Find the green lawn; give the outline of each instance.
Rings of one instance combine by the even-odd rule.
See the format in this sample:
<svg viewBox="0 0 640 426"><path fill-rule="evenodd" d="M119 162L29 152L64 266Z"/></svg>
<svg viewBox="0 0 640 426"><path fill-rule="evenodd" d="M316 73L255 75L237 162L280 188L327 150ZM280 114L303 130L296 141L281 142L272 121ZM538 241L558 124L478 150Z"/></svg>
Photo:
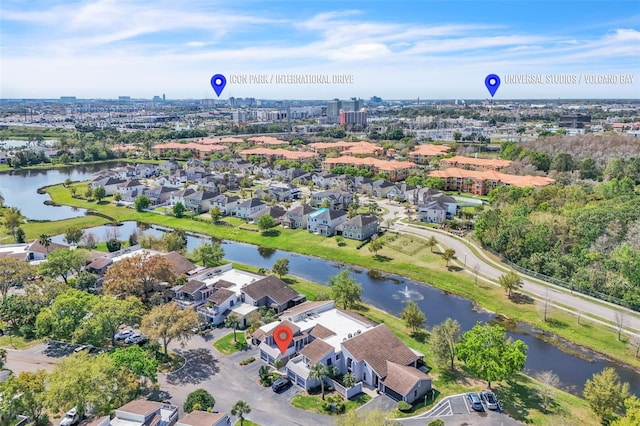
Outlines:
<svg viewBox="0 0 640 426"><path fill-rule="evenodd" d="M235 421L237 422L233 424L235 425L233 426L260 426L259 424L251 421L245 418L242 424L240 420Z"/></svg>
<svg viewBox="0 0 640 426"><path fill-rule="evenodd" d="M13 336L5 335L0 337L0 347L3 348L21 350L28 349L42 342L44 340L40 339L27 340L22 337L18 336Z"/></svg>
<svg viewBox="0 0 640 426"><path fill-rule="evenodd" d="M291 405L302 410L314 412L322 414L328 414L321 409L322 398L321 394L314 395L304 394L298 394L291 399ZM345 412L355 410L370 400L372 400L370 396L362 393L347 401L345 401ZM325 392L325 398L330 395L340 395L338 392Z"/></svg>
<svg viewBox="0 0 640 426"><path fill-rule="evenodd" d="M217 340L213 343L213 347L219 352L225 355L230 355L242 349L242 344L247 343L243 331L238 330L236 333L237 342L234 338L234 332L230 333Z"/></svg>

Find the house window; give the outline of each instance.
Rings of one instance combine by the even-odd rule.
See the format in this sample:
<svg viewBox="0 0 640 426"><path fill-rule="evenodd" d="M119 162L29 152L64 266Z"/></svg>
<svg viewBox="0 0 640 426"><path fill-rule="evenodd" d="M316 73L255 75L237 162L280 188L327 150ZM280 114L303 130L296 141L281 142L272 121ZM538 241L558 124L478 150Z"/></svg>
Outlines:
<svg viewBox="0 0 640 426"><path fill-rule="evenodd" d="M350 371L352 367L352 360L351 358L347 358L347 369Z"/></svg>
<svg viewBox="0 0 640 426"><path fill-rule="evenodd" d="M341 359L341 355L342 354L338 353L336 355L336 360L340 360Z"/></svg>
<svg viewBox="0 0 640 426"><path fill-rule="evenodd" d="M332 360L333 359L329 358L327 360L327 366L331 366L332 364Z"/></svg>

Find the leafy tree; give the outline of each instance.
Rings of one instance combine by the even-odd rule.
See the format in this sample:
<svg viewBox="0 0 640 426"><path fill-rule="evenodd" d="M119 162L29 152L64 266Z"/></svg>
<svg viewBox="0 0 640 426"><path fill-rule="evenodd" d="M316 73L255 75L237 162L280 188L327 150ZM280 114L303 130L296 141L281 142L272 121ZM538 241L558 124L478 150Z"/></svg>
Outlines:
<svg viewBox="0 0 640 426"><path fill-rule="evenodd" d="M140 195L135 199L134 203L135 207L138 212L141 212L148 208L151 202L149 198L145 195Z"/></svg>
<svg viewBox="0 0 640 426"><path fill-rule="evenodd" d="M637 396L632 395L624 400L625 412L624 416L612 422L610 426L636 426L640 424L640 401Z"/></svg>
<svg viewBox="0 0 640 426"><path fill-rule="evenodd" d="M550 169L562 172L569 172L573 170L574 166L573 158L570 154L562 152L558 152L554 157L551 163Z"/></svg>
<svg viewBox="0 0 640 426"><path fill-rule="evenodd" d="M166 252L170 252L174 251L179 253L183 253L186 249L187 245L187 240L185 232L181 230L173 230L175 231L165 233L162 237L162 243Z"/></svg>
<svg viewBox="0 0 640 426"><path fill-rule="evenodd" d="M4 299L5 298L10 288L14 286L22 286L35 275L35 268L25 261L9 257L0 257L0 293Z"/></svg>
<svg viewBox="0 0 640 426"><path fill-rule="evenodd" d="M373 253L375 257L376 256L377 256L378 251L379 251L383 248L384 244L383 243L380 239L376 238L376 239L371 240L368 246L369 251Z"/></svg>
<svg viewBox="0 0 640 426"><path fill-rule="evenodd" d="M97 284L98 276L85 270L76 276L74 287L77 289L86 291L92 288Z"/></svg>
<svg viewBox="0 0 640 426"><path fill-rule="evenodd" d="M159 282L165 282L174 283L175 276L171 269L171 265L165 257L158 255L149 256L137 255L122 260L116 263L107 270L103 286L105 294L114 295L132 295L148 299L149 295L153 290L153 286Z"/></svg>
<svg viewBox="0 0 640 426"><path fill-rule="evenodd" d="M600 373L595 373L585 384L583 395L596 415L598 415L601 419L606 421L611 417L613 413L621 409L626 398L629 397L629 383L620 383L620 379L616 371L612 368L606 368Z"/></svg>
<svg viewBox="0 0 640 426"><path fill-rule="evenodd" d="M38 238L38 240L39 244L40 244L46 248L47 254L49 251L49 246L51 245L52 241L51 237L47 234L41 234Z"/></svg>
<svg viewBox="0 0 640 426"><path fill-rule="evenodd" d="M547 411L549 399L552 397L554 389L559 385L560 381L556 374L549 370L550 371L542 371L536 375L536 379L540 382L539 389L539 393L541 398L543 402L542 404L543 412Z"/></svg>
<svg viewBox="0 0 640 426"><path fill-rule="evenodd" d="M580 177L583 179L597 179L600 174L600 171L594 159L589 157L582 159L578 164L578 169L580 173Z"/></svg>
<svg viewBox="0 0 640 426"><path fill-rule="evenodd" d="M345 310L361 301L362 287L350 276L348 270L343 270L339 273L329 278L328 285L331 289L332 296L336 303L341 304Z"/></svg>
<svg viewBox="0 0 640 426"><path fill-rule="evenodd" d="M450 261L455 259L456 258L454 249L448 248L446 249L445 249L442 256L443 258L446 262L446 266L447 268L449 267L449 263Z"/></svg>
<svg viewBox="0 0 640 426"><path fill-rule="evenodd" d="M246 401L240 400L239 400L232 406L231 411L231 415L239 417L241 426L243 425L244 417L245 414L249 414L251 411L251 409L249 405Z"/></svg>
<svg viewBox="0 0 640 426"><path fill-rule="evenodd" d="M4 368L4 364L6 363L7 353L6 349L2 348L0 348L0 370Z"/></svg>
<svg viewBox="0 0 640 426"><path fill-rule="evenodd" d="M272 269L279 277L281 277L288 274L289 270L289 259L287 258L280 258L275 261L273 266Z"/></svg>
<svg viewBox="0 0 640 426"><path fill-rule="evenodd" d="M47 336L61 340L71 340L75 332L81 325L93 305L99 297L74 289L69 289L56 297L51 306L43 308L37 316L36 323L36 331L39 336Z"/></svg>
<svg viewBox="0 0 640 426"><path fill-rule="evenodd" d="M51 277L62 277L65 283L68 283L67 275L72 272L79 273L86 264L88 257L86 250L78 249L73 250L67 249L58 249L48 255L46 261L41 263L38 267L39 272L43 275Z"/></svg>
<svg viewBox="0 0 640 426"><path fill-rule="evenodd" d="M49 377L48 388L46 394L47 405L52 411L57 412L70 409L75 406L81 415L90 407L99 415L104 415L123 405L135 397L138 385L136 377L127 370L117 368L109 355L105 353L97 356L90 355L85 351L59 359Z"/></svg>
<svg viewBox="0 0 640 426"><path fill-rule="evenodd" d="M14 236L14 240L16 244L21 244L26 242L26 235L24 230L20 227L17 227L15 231Z"/></svg>
<svg viewBox="0 0 640 426"><path fill-rule="evenodd" d="M8 403L9 407L3 407L1 400L0 403L0 410L14 415L21 414L29 416L31 421L38 425L46 409L45 392L46 388L45 383L47 379L48 375L45 370L41 369L34 372L22 372L17 376L10 376L8 380L0 387L0 393Z"/></svg>
<svg viewBox="0 0 640 426"><path fill-rule="evenodd" d="M270 368L266 365L264 365L259 368L258 375L260 383L264 386L268 386L271 382L271 372Z"/></svg>
<svg viewBox="0 0 640 426"><path fill-rule="evenodd" d="M117 192L113 194L113 199L116 203L122 200L122 194L118 192Z"/></svg>
<svg viewBox="0 0 640 426"><path fill-rule="evenodd" d="M258 219L257 224L258 228L264 233L270 229L276 226L276 223L274 218L268 214L264 214Z"/></svg>
<svg viewBox="0 0 640 426"><path fill-rule="evenodd" d="M36 300L28 295L14 295L4 297L0 303L0 321L4 322L11 330L13 334L22 336L27 338L31 338L35 336L35 325L37 316L42 308L47 304L42 301Z"/></svg>
<svg viewBox="0 0 640 426"><path fill-rule="evenodd" d="M119 251L122 247L122 243L118 240L116 238L112 238L106 241L106 247L109 252L114 252Z"/></svg>
<svg viewBox="0 0 640 426"><path fill-rule="evenodd" d="M93 198L94 198L99 202L107 196L105 188L102 186L97 186L93 191Z"/></svg>
<svg viewBox="0 0 640 426"><path fill-rule="evenodd" d="M221 210L218 206L214 206L210 211L210 215L211 217L212 223L216 224L223 216L223 214Z"/></svg>
<svg viewBox="0 0 640 426"><path fill-rule="evenodd" d="M200 320L198 315L194 309L181 309L174 301L163 305L156 306L147 314L142 319L141 332L153 340L162 340L165 355L168 355L168 344L172 341L176 339L184 343L194 334L192 330L197 326Z"/></svg>
<svg viewBox="0 0 640 426"><path fill-rule="evenodd" d="M324 400L325 394L324 383L325 379L330 377L335 374L336 371L334 366L328 366L321 363L316 363L310 367L309 372L309 379L315 381L320 381L322 399Z"/></svg>
<svg viewBox="0 0 640 426"><path fill-rule="evenodd" d="M125 348L118 348L109 354L115 365L119 369L124 368L128 370L134 375L143 379L148 379L153 383L157 383L158 361L152 353L138 345L131 345Z"/></svg>
<svg viewBox="0 0 640 426"><path fill-rule="evenodd" d="M434 236L432 236L426 241L426 245L429 249L430 248L431 253L433 253L433 249L438 243L438 242Z"/></svg>
<svg viewBox="0 0 640 426"><path fill-rule="evenodd" d="M405 323L412 331L414 333L419 329L423 327L426 321L426 317L415 302L409 301L406 306L401 313L401 318Z"/></svg>
<svg viewBox="0 0 640 426"><path fill-rule="evenodd" d="M461 331L460 325L455 319L447 318L444 322L434 327L429 338L429 343L434 353L436 360L440 365L444 365L448 364L451 370L454 371L454 362L457 354L456 345L460 341Z"/></svg>
<svg viewBox="0 0 640 426"><path fill-rule="evenodd" d="M238 342L237 341L236 336L236 331L240 323L240 321L237 315L233 314L229 314L225 319L224 323L225 327L234 329L233 330L234 336L234 341Z"/></svg>
<svg viewBox="0 0 640 426"><path fill-rule="evenodd" d="M199 260L204 266L208 267L217 265L223 260L224 256L224 250L221 242L213 239L211 243L202 244L196 248L193 253L195 258Z"/></svg>
<svg viewBox="0 0 640 426"><path fill-rule="evenodd" d="M15 231L24 220L24 218L21 213L19 209L15 207L10 207L4 210L3 215L3 221L5 226L11 234L15 236Z"/></svg>
<svg viewBox="0 0 640 426"><path fill-rule="evenodd" d="M182 218L186 209L183 203L179 202L177 202L173 207L173 212L174 216L178 218Z"/></svg>
<svg viewBox="0 0 640 426"><path fill-rule="evenodd" d="M79 243L83 236L84 232L81 228L77 228L71 227L73 228L68 228L66 229L64 239L66 243L72 245L76 245Z"/></svg>
<svg viewBox="0 0 640 426"><path fill-rule="evenodd" d="M130 296L123 300L109 296L105 296L97 299L89 309L89 316L82 323L75 334L77 340L79 341L92 343L96 345L102 345L108 341L115 347L115 335L122 325L137 326L140 322L145 309L142 303L137 297Z"/></svg>
<svg viewBox="0 0 640 426"><path fill-rule="evenodd" d="M501 326L483 325L477 323L472 329L464 333L460 341L456 345L457 356L475 376L488 382L488 387L491 388L491 382L505 379L511 375L523 369L526 358L527 345L520 340L512 341L511 338L506 338L506 332Z"/></svg>
<svg viewBox="0 0 640 426"><path fill-rule="evenodd" d="M183 406L183 410L187 413L189 413L194 410L209 411L214 408L215 404L215 400L211 394L204 389L197 389L189 394Z"/></svg>
<svg viewBox="0 0 640 426"><path fill-rule="evenodd" d="M512 291L522 287L523 286L523 282L520 276L519 276L515 271L511 270L505 274L501 275L498 280L500 284L507 292L510 299Z"/></svg>

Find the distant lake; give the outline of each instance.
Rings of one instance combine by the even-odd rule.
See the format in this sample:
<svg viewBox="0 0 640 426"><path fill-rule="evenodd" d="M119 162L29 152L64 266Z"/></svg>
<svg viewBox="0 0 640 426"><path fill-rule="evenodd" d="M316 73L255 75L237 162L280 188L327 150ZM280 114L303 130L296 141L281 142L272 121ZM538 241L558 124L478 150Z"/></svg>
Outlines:
<svg viewBox="0 0 640 426"><path fill-rule="evenodd" d="M53 206L45 205L44 202L51 199L48 194L38 194L37 189L46 186L63 183L68 178L74 181L90 180L95 172L119 166L118 162L108 162L110 163L92 164L53 169L40 169L18 170L0 173L0 193L4 199L5 205L18 207L27 219L44 220L61 220L85 215L86 210L67 206Z"/></svg>

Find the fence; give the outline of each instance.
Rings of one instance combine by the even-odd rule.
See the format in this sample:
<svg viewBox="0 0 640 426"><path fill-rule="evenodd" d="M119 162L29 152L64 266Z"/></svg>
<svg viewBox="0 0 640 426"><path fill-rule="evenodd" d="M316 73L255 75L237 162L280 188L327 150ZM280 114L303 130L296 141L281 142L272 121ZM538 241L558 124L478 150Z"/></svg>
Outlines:
<svg viewBox="0 0 640 426"><path fill-rule="evenodd" d="M561 287L602 300L618 305L622 306L635 311L640 312L640 306L631 304L623 300L610 295L584 288L575 286L571 283L524 268L514 263L501 254L484 245L483 248L501 259L501 261L505 263L514 269L522 273Z"/></svg>
<svg viewBox="0 0 640 426"><path fill-rule="evenodd" d="M350 388L346 388L339 383L335 379L330 379L331 383L335 390L345 397L345 398L349 399L358 394L362 392L362 382L359 382Z"/></svg>

